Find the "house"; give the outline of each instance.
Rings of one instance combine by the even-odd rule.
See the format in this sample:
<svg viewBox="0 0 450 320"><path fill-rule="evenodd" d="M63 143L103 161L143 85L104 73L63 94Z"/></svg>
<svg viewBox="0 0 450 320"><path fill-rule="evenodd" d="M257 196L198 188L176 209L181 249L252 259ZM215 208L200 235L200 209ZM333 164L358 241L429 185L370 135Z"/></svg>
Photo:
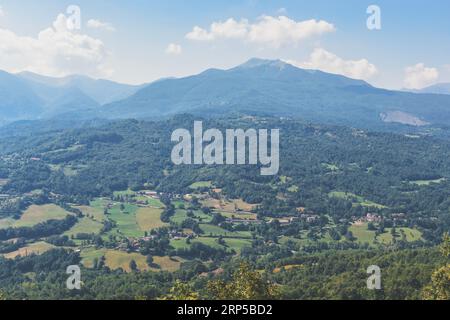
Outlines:
<svg viewBox="0 0 450 320"><path fill-rule="evenodd" d="M369 213L366 216L366 221L369 222L381 222L382 218L378 215Z"/></svg>

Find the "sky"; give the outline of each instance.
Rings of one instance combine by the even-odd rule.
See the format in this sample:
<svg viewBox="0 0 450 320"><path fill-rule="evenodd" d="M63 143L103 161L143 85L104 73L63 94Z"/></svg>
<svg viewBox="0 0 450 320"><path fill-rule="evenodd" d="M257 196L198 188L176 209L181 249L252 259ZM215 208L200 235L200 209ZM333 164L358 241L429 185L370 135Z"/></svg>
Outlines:
<svg viewBox="0 0 450 320"><path fill-rule="evenodd" d="M210 68L227 69L240 64L251 58L280 59L302 68L315 69L364 80L375 86L392 89L417 89L438 83L450 81L450 2L446 0L370 0L324 0L306 1L302 0L282 1L260 0L171 0L159 1L137 0L81 0L77 1L51 0L0 0L0 69L9 72L29 71L51 76L63 76L71 74L82 74L132 84L147 83L164 77L181 77L199 73Z"/></svg>

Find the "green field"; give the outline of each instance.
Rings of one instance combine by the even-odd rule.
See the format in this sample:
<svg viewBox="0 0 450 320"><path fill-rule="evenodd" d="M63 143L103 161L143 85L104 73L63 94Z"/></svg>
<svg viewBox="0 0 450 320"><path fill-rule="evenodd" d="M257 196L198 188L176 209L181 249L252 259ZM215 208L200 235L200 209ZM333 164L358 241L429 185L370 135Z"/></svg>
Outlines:
<svg viewBox="0 0 450 320"><path fill-rule="evenodd" d="M136 215L138 208L136 205L130 204L124 204L124 211L120 210L120 204L115 204L109 211L109 218L116 222L117 226L116 231L120 234L127 237L140 237L144 236L144 232L141 229L136 219Z"/></svg>
<svg viewBox="0 0 450 320"><path fill-rule="evenodd" d="M169 225L161 221L161 214L164 210L155 208L148 207L138 208L136 215L136 220L141 231L148 231Z"/></svg>
<svg viewBox="0 0 450 320"><path fill-rule="evenodd" d="M10 227L13 226L16 221L17 220L15 220L11 218L3 218L5 219L0 219L0 229L5 229Z"/></svg>
<svg viewBox="0 0 450 320"><path fill-rule="evenodd" d="M228 251L233 249L237 252L241 252L242 248L251 246L253 240L249 239L241 239L225 238L224 240L227 246L220 245L217 238L205 237L199 237L192 240L191 243L201 243L217 249L224 249ZM185 239L176 240L172 239L170 245L176 249L188 249L191 245L187 244Z"/></svg>
<svg viewBox="0 0 450 320"><path fill-rule="evenodd" d="M235 212L237 213L227 212L223 212L219 210L217 210L221 215L227 218L241 219L248 220L256 220L257 218L257 214L249 213Z"/></svg>
<svg viewBox="0 0 450 320"><path fill-rule="evenodd" d="M121 268L127 272L131 272L129 264L133 260L137 263L138 269L143 271L150 269L146 261L146 257L138 253L127 253L122 251L106 249L96 249L91 248L81 251L82 262L85 267L92 267L94 262L95 258L100 259L103 255L105 258L105 263L110 269L115 270Z"/></svg>
<svg viewBox="0 0 450 320"><path fill-rule="evenodd" d="M180 224L185 220L189 218L187 215L187 211L183 209L176 209L174 214L170 219L171 221L175 223ZM194 211L194 219L200 222L208 223L212 220L212 216L206 214L199 210L195 210L197 211Z"/></svg>
<svg viewBox="0 0 450 320"><path fill-rule="evenodd" d="M210 181L199 181L190 185L189 188L192 189L207 188L213 187L212 186L212 182Z"/></svg>
<svg viewBox="0 0 450 320"><path fill-rule="evenodd" d="M368 223L363 224L359 225L353 224L349 229L357 239L358 242L362 243L366 243L373 244L377 241L382 244L389 245L393 243L393 237L391 233L391 228L386 228L384 233L376 237L375 231L370 231L367 229ZM416 229L406 228L396 228L396 240L402 240L404 233L404 238L407 242L411 242L423 239L420 231Z"/></svg>
<svg viewBox="0 0 450 320"><path fill-rule="evenodd" d="M145 196L140 195L142 196L136 196L135 200L140 201L146 202L148 206L159 208L164 208L164 205L160 200L149 197L144 195Z"/></svg>
<svg viewBox="0 0 450 320"><path fill-rule="evenodd" d="M154 264L158 265L160 270L164 271L173 272L179 270L182 262L186 261L185 260L179 257L171 257L165 256L161 257L157 256L153 256L153 264ZM150 269L155 270L153 267Z"/></svg>
<svg viewBox="0 0 450 320"><path fill-rule="evenodd" d="M365 223L361 225L359 225L353 224L349 229L353 234L354 237L356 237L358 242L362 243L366 243L373 244L375 240L375 235L376 237L375 231L372 231L368 230L368 225L369 224Z"/></svg>
<svg viewBox="0 0 450 320"><path fill-rule="evenodd" d="M167 256L162 257L156 256L153 257L153 263L156 266L149 267L146 261L146 257L138 253L127 253L122 251L105 249L100 249L88 248L81 251L82 262L85 267L92 269L95 259L100 259L103 255L105 258L105 263L110 269L115 270L121 268L127 272L131 271L129 264L133 259L136 263L139 270L166 271L172 272L178 270L182 262L184 262L183 258L175 257L171 258Z"/></svg>
<svg viewBox="0 0 450 320"><path fill-rule="evenodd" d="M233 249L238 252L239 252L245 247L251 247L252 243L252 240L250 239L238 239L226 238L224 240L226 244L229 249Z"/></svg>
<svg viewBox="0 0 450 320"><path fill-rule="evenodd" d="M209 236L216 237L220 236L234 238L251 238L251 233L247 231L243 231L231 232L220 227L214 225L206 224L200 224L200 227L204 233L204 236Z"/></svg>
<svg viewBox="0 0 450 320"><path fill-rule="evenodd" d="M0 228L16 227L31 227L43 222L50 220L61 220L65 219L68 215L72 214L57 205L51 204L47 204L45 205L33 205L28 208L21 216L19 220L14 220L9 218L0 220Z"/></svg>
<svg viewBox="0 0 450 320"><path fill-rule="evenodd" d="M26 256L32 254L41 254L54 248L56 247L52 245L42 241L34 243L33 243L21 248L18 250L4 255L5 258L9 259L13 259L17 257L18 256Z"/></svg>
<svg viewBox="0 0 450 320"><path fill-rule="evenodd" d="M343 199L347 200L352 201L354 205L360 205L366 207L371 207L379 209L387 208L386 206L367 200L360 196L356 195L352 193L336 191L329 193L329 197Z"/></svg>
<svg viewBox="0 0 450 320"><path fill-rule="evenodd" d="M411 242L415 241L422 240L422 234L419 230L408 228L396 228L396 239L397 241L402 240L404 233L405 239L407 242ZM382 234L378 237L378 240L382 243L387 245L392 244L393 241L393 237L391 233L392 228L386 228L386 232Z"/></svg>
<svg viewBox="0 0 450 320"><path fill-rule="evenodd" d="M97 199L93 201L91 201L90 206L80 206L74 207L82 211L83 215L92 217L95 221L101 222L105 220L106 218L104 214L104 210L107 204L107 200Z"/></svg>
<svg viewBox="0 0 450 320"><path fill-rule="evenodd" d="M75 236L80 233L93 234L99 234L103 226L103 224L90 218L84 217L80 219L79 219L78 223L74 225L71 229L65 232L64 235L71 237L71 236Z"/></svg>
<svg viewBox="0 0 450 320"><path fill-rule="evenodd" d="M137 193L129 189L127 190L121 191L117 191L113 192L113 195L116 196L132 196L136 194Z"/></svg>

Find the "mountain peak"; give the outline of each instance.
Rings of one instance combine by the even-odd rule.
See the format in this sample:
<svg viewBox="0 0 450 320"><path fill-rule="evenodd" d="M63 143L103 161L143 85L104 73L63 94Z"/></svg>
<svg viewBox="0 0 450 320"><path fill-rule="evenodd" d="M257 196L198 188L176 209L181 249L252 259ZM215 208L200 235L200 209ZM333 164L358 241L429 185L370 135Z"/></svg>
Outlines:
<svg viewBox="0 0 450 320"><path fill-rule="evenodd" d="M257 58L251 58L251 59L244 63L238 66L237 68L245 69L254 68L258 67L265 66L275 67L281 69L288 65L284 62L280 60L273 60Z"/></svg>

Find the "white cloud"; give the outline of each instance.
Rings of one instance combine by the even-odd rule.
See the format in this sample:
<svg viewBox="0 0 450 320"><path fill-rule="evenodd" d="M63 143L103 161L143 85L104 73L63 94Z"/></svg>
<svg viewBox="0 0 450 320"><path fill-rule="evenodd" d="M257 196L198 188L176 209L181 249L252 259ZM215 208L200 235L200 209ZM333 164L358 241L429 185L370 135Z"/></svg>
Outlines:
<svg viewBox="0 0 450 320"><path fill-rule="evenodd" d="M169 44L166 50L166 53L169 54L174 55L178 55L182 53L182 48L181 46L177 44L172 43L170 44Z"/></svg>
<svg viewBox="0 0 450 320"><path fill-rule="evenodd" d="M1 5L0 8L0 17L6 16L5 15L5 13Z"/></svg>
<svg viewBox="0 0 450 320"><path fill-rule="evenodd" d="M198 41L211 41L223 39L240 39L245 41L273 47L277 48L286 45L295 45L308 38L336 31L334 25L325 21L309 20L297 22L285 16L274 17L270 16L262 16L254 23L250 23L246 18L239 21L231 18L223 22L214 22L210 27L209 31L197 26L195 26L191 32L186 35L186 39Z"/></svg>
<svg viewBox="0 0 450 320"><path fill-rule="evenodd" d="M89 28L106 30L107 31L115 31L115 29L113 25L109 23L94 19L90 19L89 21L88 19L87 25Z"/></svg>
<svg viewBox="0 0 450 320"><path fill-rule="evenodd" d="M405 70L405 75L404 84L405 88L410 89L421 89L436 83L439 77L439 71L435 68L429 68L424 65L424 63L419 63L415 65L407 67Z"/></svg>
<svg viewBox="0 0 450 320"><path fill-rule="evenodd" d="M0 28L0 69L12 72L17 72L25 70L53 76L62 76L75 73L84 74L94 76L107 76L112 73L112 69L108 68L106 64L106 60L109 55L102 41L69 29L67 22L67 17L63 14L59 14L51 27L43 30L35 37L20 36L9 30Z"/></svg>
<svg viewBox="0 0 450 320"><path fill-rule="evenodd" d="M310 56L309 60L305 62L287 61L289 63L304 69L311 69L320 70L325 72L343 75L355 79L367 80L376 75L378 71L375 65L370 63L367 59L353 60L346 60L336 55L321 48L316 48Z"/></svg>

